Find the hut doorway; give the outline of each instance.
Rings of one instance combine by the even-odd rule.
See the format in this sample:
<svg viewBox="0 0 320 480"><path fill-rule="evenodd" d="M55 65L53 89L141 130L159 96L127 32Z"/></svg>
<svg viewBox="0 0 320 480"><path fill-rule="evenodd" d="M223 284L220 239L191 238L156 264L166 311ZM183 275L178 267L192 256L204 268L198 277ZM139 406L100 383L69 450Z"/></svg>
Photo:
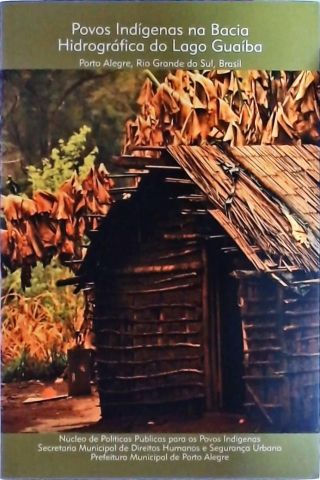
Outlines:
<svg viewBox="0 0 320 480"><path fill-rule="evenodd" d="M212 409L236 413L242 413L245 395L245 387L243 377L243 348L242 325L238 303L238 281L230 275L235 268L236 257L232 254L222 253L220 248L214 242L206 248L207 263L208 319L208 333L210 369L211 373L212 397Z"/></svg>

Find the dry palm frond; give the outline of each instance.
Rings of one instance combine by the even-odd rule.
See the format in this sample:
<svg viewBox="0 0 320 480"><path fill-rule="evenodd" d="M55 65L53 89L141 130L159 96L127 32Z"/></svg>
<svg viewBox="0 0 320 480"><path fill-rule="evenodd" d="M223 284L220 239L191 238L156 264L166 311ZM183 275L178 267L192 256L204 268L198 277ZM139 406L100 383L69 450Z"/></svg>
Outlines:
<svg viewBox="0 0 320 480"><path fill-rule="evenodd" d="M127 121L124 152L135 146L192 145L209 144L216 141L223 141L235 146L254 144L275 144L296 143L302 140L311 143L319 142L320 136L317 126L320 118L317 96L317 87L319 83L319 73L306 71L295 74L283 72L274 73L265 71L252 70L247 72L224 70L207 71L202 74L188 71L177 70L175 74L169 73L163 83L155 87L148 78L142 88L138 101L140 110L135 120ZM156 152L145 151L145 156L156 155Z"/></svg>
<svg viewBox="0 0 320 480"><path fill-rule="evenodd" d="M30 286L31 276L31 268L39 261L46 265L55 254L59 255L61 260L65 261L74 257L81 258L82 253L81 241L86 231L95 228L97 220L94 215L106 215L110 207L111 202L110 189L113 184L104 165L92 168L86 177L81 183L75 172L69 181L64 182L55 194L42 191L35 192L32 199L11 195L2 197L1 206L6 222L6 230L1 230L1 237L2 269L4 274L18 268L22 268L21 277L23 287Z"/></svg>

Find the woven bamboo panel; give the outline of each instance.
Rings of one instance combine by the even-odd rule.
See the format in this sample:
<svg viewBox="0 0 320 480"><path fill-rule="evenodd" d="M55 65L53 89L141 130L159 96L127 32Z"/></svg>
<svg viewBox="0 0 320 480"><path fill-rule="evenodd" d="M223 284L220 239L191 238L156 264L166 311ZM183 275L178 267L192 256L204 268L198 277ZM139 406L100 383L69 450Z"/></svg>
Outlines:
<svg viewBox="0 0 320 480"><path fill-rule="evenodd" d="M308 287L304 295L292 289L285 289L265 277L241 281L240 294L241 302L241 314L243 322L245 380L247 388L247 406L249 414L264 418L274 428L285 431L311 431L317 429L319 396L319 323L318 319L319 303L318 287Z"/></svg>
<svg viewBox="0 0 320 480"><path fill-rule="evenodd" d="M94 323L97 342L97 357L99 392L103 416L108 416L118 408L124 412L136 407L172 404L178 402L191 402L204 399L205 393L202 306L202 280L203 270L201 246L195 232L194 221L187 216L182 216L180 210L170 212L154 212L153 218L148 220L148 228L154 224L147 238L133 249L125 262L114 262L114 267L107 269L96 284Z"/></svg>

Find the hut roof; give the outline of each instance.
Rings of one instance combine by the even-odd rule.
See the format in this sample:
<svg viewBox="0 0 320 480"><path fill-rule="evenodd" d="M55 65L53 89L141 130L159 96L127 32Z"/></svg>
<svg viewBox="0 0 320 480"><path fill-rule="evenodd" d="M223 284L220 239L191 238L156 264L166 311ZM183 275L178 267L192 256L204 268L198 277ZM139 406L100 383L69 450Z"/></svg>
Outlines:
<svg viewBox="0 0 320 480"><path fill-rule="evenodd" d="M209 202L208 211L228 233L258 270L264 271L273 269L317 271L319 254L319 164L320 150L318 146L319 138L319 73L310 71L292 72L272 72L252 70L247 72L214 70L201 73L178 70L174 73L169 73L161 84L149 73L138 98L139 110L136 118L127 122L123 154L128 166L142 165L145 157L145 166L158 161L164 161L168 152L206 196Z"/></svg>
<svg viewBox="0 0 320 480"><path fill-rule="evenodd" d="M138 165L138 170L129 174L138 176L143 168L142 179L136 189L143 194L146 185L148 195L152 194L150 188L150 182L161 182L176 179L166 178L173 167L178 182L184 183L186 178L204 193L205 201L204 206L208 212L233 240L257 271L273 274L299 271L310 272L319 272L319 231L318 220L320 208L319 201L319 167L320 147L312 145L289 145L274 146L268 145L233 147L221 145L188 146L184 145L176 146L159 147L157 157L141 157L125 155L117 159L119 164L131 166ZM105 243L101 236L91 246L79 274L92 277L91 257L97 258L99 248ZM114 228L110 221L118 216L116 205L111 208L111 214L102 225L109 225L106 229ZM131 204L130 198L124 215L129 216ZM116 187L114 191L118 192L126 189ZM134 159L139 161L134 165Z"/></svg>
<svg viewBox="0 0 320 480"><path fill-rule="evenodd" d="M224 150L216 146L180 146L167 147L170 154L194 182L205 194L209 201L209 212L234 240L238 246L258 270L266 271L281 267L285 269L314 271L318 271L319 243L319 164L320 148L313 145L291 146L256 146L228 147Z"/></svg>

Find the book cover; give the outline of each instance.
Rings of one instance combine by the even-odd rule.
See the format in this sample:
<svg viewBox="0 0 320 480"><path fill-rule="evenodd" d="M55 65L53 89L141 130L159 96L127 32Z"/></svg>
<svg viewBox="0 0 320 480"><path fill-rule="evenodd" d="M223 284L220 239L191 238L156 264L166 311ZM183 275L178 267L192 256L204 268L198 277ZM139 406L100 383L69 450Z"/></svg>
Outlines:
<svg viewBox="0 0 320 480"><path fill-rule="evenodd" d="M1 179L1 404L1 478L319 478L319 164L320 140L319 3L311 1L183 2L9 2L2 2Z"/></svg>

